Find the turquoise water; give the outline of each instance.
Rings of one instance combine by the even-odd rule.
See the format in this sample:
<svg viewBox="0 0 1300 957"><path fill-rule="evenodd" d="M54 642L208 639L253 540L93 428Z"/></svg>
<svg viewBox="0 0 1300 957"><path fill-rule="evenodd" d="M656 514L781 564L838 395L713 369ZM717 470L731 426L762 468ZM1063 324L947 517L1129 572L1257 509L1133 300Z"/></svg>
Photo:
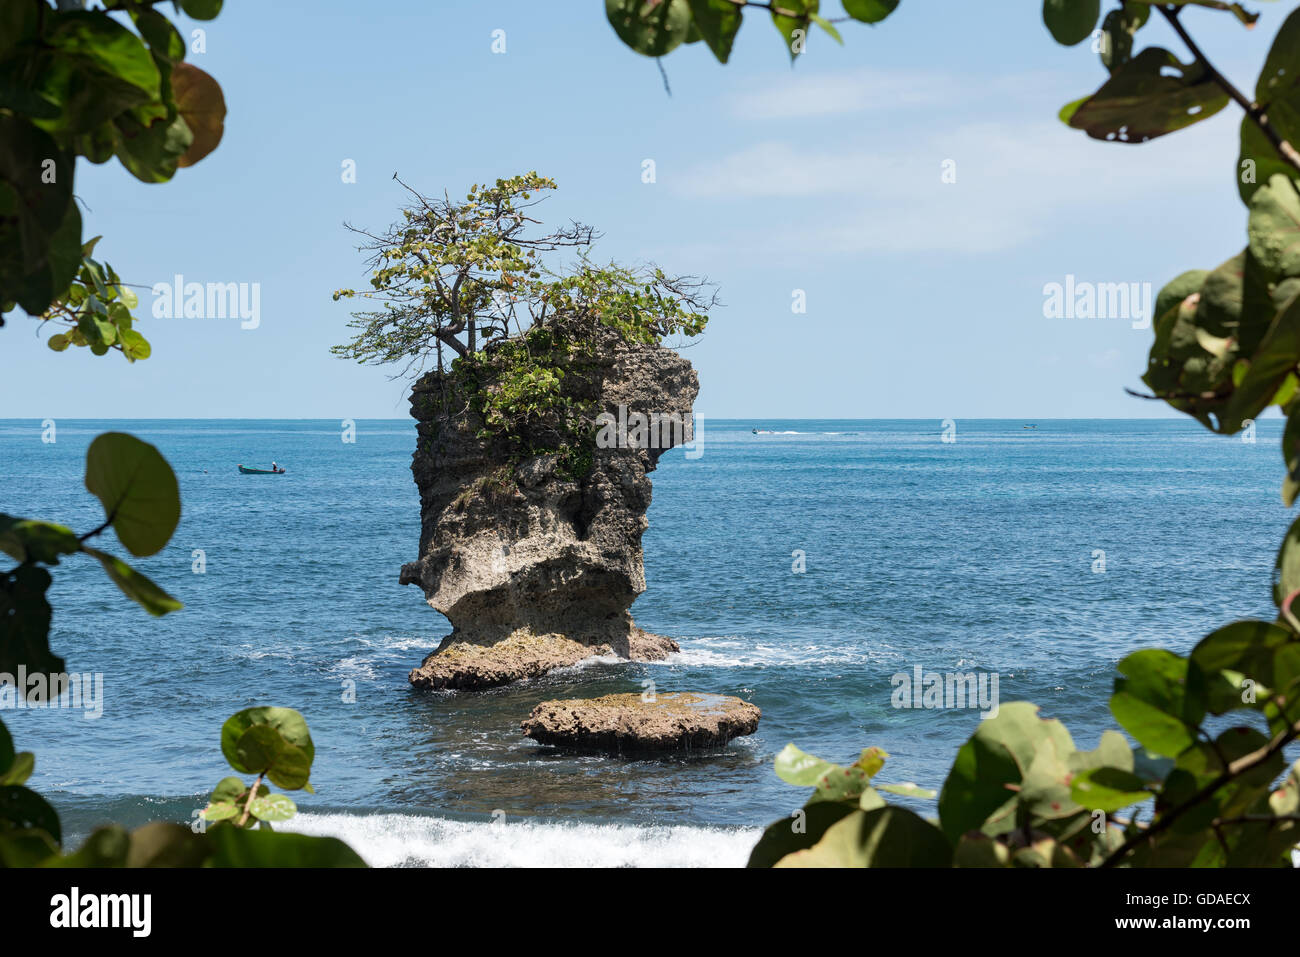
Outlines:
<svg viewBox="0 0 1300 957"><path fill-rule="evenodd" d="M787 742L840 761L874 743L892 754L882 777L937 787L979 712L893 708L891 675L911 672L997 672L1001 701L1033 699L1089 746L1110 723L1105 705L1116 661L1128 651L1153 644L1184 651L1211 628L1238 617L1271 616L1270 569L1290 516L1279 500L1281 420L1260 422L1256 444L1212 435L1190 421L993 421L957 420L955 443L942 442L940 421L704 421L701 458L674 449L660 461L644 544L648 589L632 609L641 627L678 638L683 652L662 664L591 663L520 685L479 694L412 692L405 676L449 629L416 588L397 585L399 565L417 557L419 499L408 468L415 430L410 421L357 421L355 445L342 442L339 421L57 421L57 442L43 444L41 422L0 420L1 511L56 520L84 532L103 520L98 503L81 486L85 448L96 433L117 428L157 444L178 472L185 511L171 545L139 566L187 604L183 611L155 621L117 594L95 563L74 558L55 570L53 645L72 671L104 673L104 715L92 721L69 709L4 713L18 746L38 753L32 785L50 797L74 834L102 821L187 820L225 770L218 730L228 714L259 703L296 707L307 715L317 747L314 796L301 795L299 828L347 837L374 863L742 863L757 829L797 808L804 795L775 778L770 759ZM531 744L517 724L542 699L638 690L648 678L657 688L738 694L763 708L759 733L713 753L647 761L564 755ZM277 460L287 476L239 476L235 467ZM194 573L194 549L204 551L206 572Z"/></svg>

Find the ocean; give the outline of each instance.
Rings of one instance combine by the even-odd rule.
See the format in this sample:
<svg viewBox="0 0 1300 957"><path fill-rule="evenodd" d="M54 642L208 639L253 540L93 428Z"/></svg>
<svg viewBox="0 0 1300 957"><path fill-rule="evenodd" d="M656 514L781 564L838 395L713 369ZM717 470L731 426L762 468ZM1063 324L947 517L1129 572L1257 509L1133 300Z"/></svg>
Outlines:
<svg viewBox="0 0 1300 957"><path fill-rule="evenodd" d="M894 708L895 674L996 673L1000 701L1030 700L1066 723L1081 747L1115 724L1106 708L1116 662L1129 651L1157 645L1185 653L1206 632L1238 617L1273 617L1269 574L1291 515L1281 503L1280 418L1259 422L1256 443L1213 435L1190 420L957 420L949 432L939 420L704 420L699 458L674 449L660 460L644 543L647 589L631 609L640 627L678 639L682 652L659 664L596 660L535 680L482 693L412 691L405 677L450 629L415 587L397 585L399 566L418 557L419 499L408 467L416 436L412 420L357 421L352 444L337 420L57 420L54 443L39 420L0 420L1 511L89 530L103 521L99 503L82 486L85 448L100 431L125 430L159 446L180 478L184 515L169 547L136 565L185 603L183 611L154 620L120 594L95 562L77 555L54 570L52 645L72 672L103 673L103 715L56 709L0 712L19 748L37 755L31 785L56 805L73 840L101 822L190 821L227 768L218 745L222 721L241 708L269 704L302 710L315 738L314 796L297 792L296 830L341 836L374 865L742 866L761 828L801 806L806 794L775 777L771 759L786 744L844 763L872 744L891 754L878 779L939 787L959 745L977 728L979 708ZM518 725L540 700L642 690L647 680L661 693L682 690L740 695L763 709L758 733L716 751L649 759L574 756L533 744ZM274 461L289 468L285 476L241 476L235 467ZM102 545L125 555L109 533Z"/></svg>

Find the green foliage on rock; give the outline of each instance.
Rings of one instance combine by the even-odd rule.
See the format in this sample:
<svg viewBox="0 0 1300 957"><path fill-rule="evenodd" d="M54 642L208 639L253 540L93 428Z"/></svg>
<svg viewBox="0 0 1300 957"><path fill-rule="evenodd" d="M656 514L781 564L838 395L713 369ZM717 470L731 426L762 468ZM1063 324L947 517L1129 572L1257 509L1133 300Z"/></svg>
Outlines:
<svg viewBox="0 0 1300 957"><path fill-rule="evenodd" d="M431 199L407 187L414 200L401 210L401 220L377 234L350 227L364 238L372 270L370 290L339 289L333 298L363 298L380 307L352 314L353 340L333 348L334 354L364 363L401 364L408 372L434 360L440 389L425 396L448 410L466 410L474 414L480 438L502 440L516 463L523 455L558 453L564 472L579 478L589 466L595 438L592 402L583 396L582 379L591 374L595 341L604 327L632 343L658 343L669 337L691 338L702 333L716 299L707 281L669 274L657 267L597 263L590 255L596 232L579 222L545 233L531 211L557 184L534 171L471 189L463 202ZM554 262L554 255L573 250L574 262Z"/></svg>

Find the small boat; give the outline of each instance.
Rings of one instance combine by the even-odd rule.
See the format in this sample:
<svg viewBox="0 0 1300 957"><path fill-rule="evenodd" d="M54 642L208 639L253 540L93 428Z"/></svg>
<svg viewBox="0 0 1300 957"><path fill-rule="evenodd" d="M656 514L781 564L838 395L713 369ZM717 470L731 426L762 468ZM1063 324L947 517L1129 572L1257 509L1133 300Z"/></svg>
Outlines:
<svg viewBox="0 0 1300 957"><path fill-rule="evenodd" d="M237 466L241 474L285 474L286 470L284 468L270 469L247 468L241 464Z"/></svg>

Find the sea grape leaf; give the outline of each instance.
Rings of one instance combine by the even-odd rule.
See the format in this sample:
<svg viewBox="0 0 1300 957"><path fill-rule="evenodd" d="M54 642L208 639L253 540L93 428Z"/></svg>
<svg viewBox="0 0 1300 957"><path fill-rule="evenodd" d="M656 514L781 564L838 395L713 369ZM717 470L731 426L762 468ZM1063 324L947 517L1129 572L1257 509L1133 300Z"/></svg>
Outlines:
<svg viewBox="0 0 1300 957"><path fill-rule="evenodd" d="M1044 0L1043 9L1043 20L1054 39L1062 45L1072 46L1087 38L1092 33L1100 12L1100 0Z"/></svg>
<svg viewBox="0 0 1300 957"><path fill-rule="evenodd" d="M85 547L84 551L99 561L110 578L123 593L139 604L151 615L157 617L181 609L183 605L150 579L116 556L90 547Z"/></svg>
<svg viewBox="0 0 1300 957"><path fill-rule="evenodd" d="M997 716L981 721L977 731L960 750L939 795L938 805L942 830L950 841L955 841L965 832L979 829L990 816L1006 806L1014 794L1007 785L1018 785L1035 757L1039 743L1045 739L1054 743L1058 754L1069 754L1075 750L1068 732L1059 721L1039 718L1037 705L1027 702L1012 702L1002 705Z"/></svg>
<svg viewBox="0 0 1300 957"><path fill-rule="evenodd" d="M213 77L189 63L177 63L173 69L171 79L172 88L177 110L192 135L192 140L178 160L178 166L183 168L194 165L216 149L223 135L226 106L221 88Z"/></svg>
<svg viewBox="0 0 1300 957"><path fill-rule="evenodd" d="M226 720L222 729L222 751L230 765L242 773L264 774L274 783L289 790L298 790L307 784L315 750L306 723L300 713L292 709L273 707L247 708Z"/></svg>
<svg viewBox="0 0 1300 957"><path fill-rule="evenodd" d="M940 829L905 808L887 806L870 811L855 811L829 827L820 839L810 848L793 852L775 863L777 867L950 867L952 859L952 847Z"/></svg>
<svg viewBox="0 0 1300 957"><path fill-rule="evenodd" d="M1090 137L1114 142L1141 143L1183 128L1215 114L1227 104L1228 97L1199 63L1183 64L1169 51L1159 47L1149 47L1119 67L1099 90L1091 96L1066 106L1061 112L1061 119L1071 127L1085 131Z"/></svg>
<svg viewBox="0 0 1300 957"><path fill-rule="evenodd" d="M1281 139L1295 145L1300 142L1300 9L1289 15L1279 30L1270 49L1257 81L1254 98ZM1247 115L1241 122L1241 147L1236 173L1238 189L1243 201L1249 205L1255 192L1277 174L1296 177L1296 168L1282 158L1258 124Z"/></svg>
<svg viewBox="0 0 1300 957"><path fill-rule="evenodd" d="M258 830L244 830L225 824L219 824L209 829L206 835L214 851L208 866L220 867L366 867L365 861L343 842L335 838Z"/></svg>
<svg viewBox="0 0 1300 957"><path fill-rule="evenodd" d="M1116 665L1121 675L1115 681L1115 689L1110 702L1113 715L1131 735L1152 751L1172 757L1177 756L1195 740L1195 730L1204 716L1204 704L1193 695L1187 693L1187 660L1163 649L1146 649L1127 656Z"/></svg>
<svg viewBox="0 0 1300 957"><path fill-rule="evenodd" d="M21 519L0 513L0 550L19 562L37 562L47 564L58 564L59 556L76 552L81 548L75 534L66 527L45 521Z"/></svg>
<svg viewBox="0 0 1300 957"><path fill-rule="evenodd" d="M874 24L882 21L899 7L900 0L842 0L842 6L846 14L857 21Z"/></svg>
<svg viewBox="0 0 1300 957"><path fill-rule="evenodd" d="M136 557L153 555L165 546L179 522L181 509L178 485L174 472L157 448L125 433L107 432L95 437L87 452L85 483L88 490L99 498L120 542Z"/></svg>
<svg viewBox="0 0 1300 957"><path fill-rule="evenodd" d="M795 851L812 847L826 832L831 826L858 809L850 803L821 801L811 803L788 818L778 820L766 828L751 852L747 866L753 868L772 867L779 861Z"/></svg>
<svg viewBox="0 0 1300 957"><path fill-rule="evenodd" d="M689 0L689 5L694 24L704 40L720 63L726 63L729 58L735 37L742 23L741 7L729 0Z"/></svg>
<svg viewBox="0 0 1300 957"><path fill-rule="evenodd" d="M64 669L64 660L50 652L48 641L51 610L45 596L51 582L49 572L40 567L24 563L8 573L0 573L0 672L16 674L21 665L31 674L61 673ZM25 689L20 687L17 693L22 694Z"/></svg>
<svg viewBox="0 0 1300 957"><path fill-rule="evenodd" d="M687 39L692 27L692 10L687 0L605 0L607 19L620 39L639 54L655 57L666 55Z"/></svg>
<svg viewBox="0 0 1300 957"><path fill-rule="evenodd" d="M1256 191L1250 203L1248 226L1251 253L1267 271L1281 277L1300 277L1300 194L1290 176L1278 173L1271 176L1267 184Z"/></svg>

